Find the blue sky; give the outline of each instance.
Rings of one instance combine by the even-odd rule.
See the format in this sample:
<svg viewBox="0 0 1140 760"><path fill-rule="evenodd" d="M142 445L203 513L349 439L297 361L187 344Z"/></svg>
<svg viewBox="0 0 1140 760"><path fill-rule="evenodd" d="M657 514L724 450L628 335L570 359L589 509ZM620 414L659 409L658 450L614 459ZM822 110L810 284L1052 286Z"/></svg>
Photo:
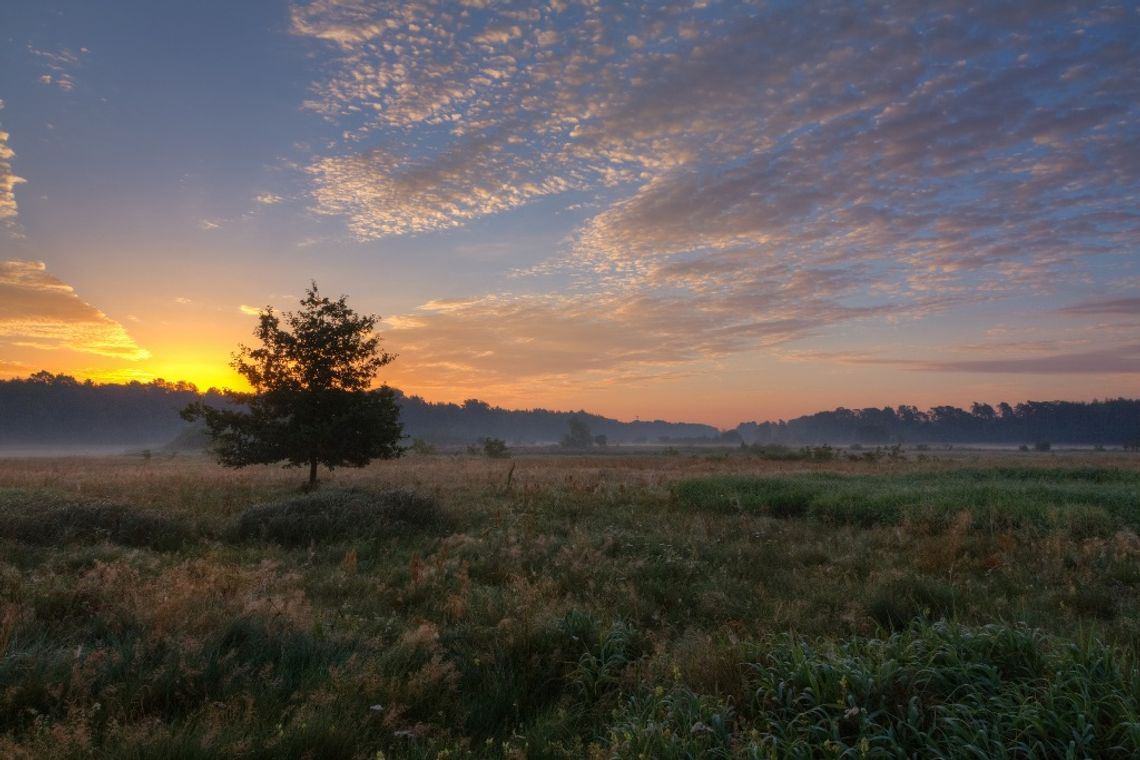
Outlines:
<svg viewBox="0 0 1140 760"><path fill-rule="evenodd" d="M204 385L229 382L228 355L251 332L257 307L291 308L311 279L363 310L382 314L386 346L401 355L385 380L435 400L479 398L509 406L583 407L620 416L683 418L726 425L831 407L1135 395L1140 367L1140 11L1135 3L1065 3L433 2L58 2L9 0L0 10L0 372L15 377L43 368L97 378L186 378Z"/></svg>

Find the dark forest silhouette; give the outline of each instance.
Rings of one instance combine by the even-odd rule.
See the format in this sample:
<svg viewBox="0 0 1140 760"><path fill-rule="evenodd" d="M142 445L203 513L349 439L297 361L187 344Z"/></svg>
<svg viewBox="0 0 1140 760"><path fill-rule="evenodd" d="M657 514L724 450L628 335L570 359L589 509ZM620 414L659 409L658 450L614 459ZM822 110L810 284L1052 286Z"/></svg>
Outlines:
<svg viewBox="0 0 1140 760"><path fill-rule="evenodd" d="M1116 399L1089 402L1033 401L1016 404L976 404L968 410L942 405L925 411L913 406L832 410L785 421L744 423L724 433L709 425L655 421L624 422L580 411L506 410L472 398L460 404L431 402L396 391L405 435L443 445L464 445L492 436L515 444L556 443L566 435L572 416L582 420L593 434L605 436L608 443L653 443L866 444L870 445L936 443L1033 444L1044 440L1056 444L1131 446L1140 445L1140 400ZM157 380L149 383L99 384L78 381L69 376L40 372L28 378L0 381L0 446L70 446L93 445L160 446L186 435L190 425L179 418L179 410L199 399L218 406L226 403L224 396L212 389L203 394L190 383Z"/></svg>
<svg viewBox="0 0 1140 760"><path fill-rule="evenodd" d="M937 406L925 411L913 406L853 409L841 408L785 421L741 424L736 430L748 443L771 444L799 443L870 444L874 445L918 443L1032 444L1044 442L1079 445L1136 446L1140 443L1140 401L1121 398L1090 402L1030 401L1013 405L1003 402L995 406L976 402L969 410L948 406Z"/></svg>

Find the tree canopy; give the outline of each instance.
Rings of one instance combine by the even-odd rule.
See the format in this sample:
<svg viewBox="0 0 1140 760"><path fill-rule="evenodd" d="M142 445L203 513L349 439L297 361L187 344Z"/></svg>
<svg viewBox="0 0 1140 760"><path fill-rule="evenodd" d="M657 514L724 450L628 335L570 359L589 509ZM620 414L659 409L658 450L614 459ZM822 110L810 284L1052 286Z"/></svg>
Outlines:
<svg viewBox="0 0 1140 760"><path fill-rule="evenodd" d="M238 407L220 410L197 401L181 411L185 420L203 419L214 443L214 450L221 464L234 467L286 461L287 466L309 466L309 483L316 483L318 467L363 466L373 459L399 457L402 431L395 392L385 385L374 390L370 387L378 371L396 358L380 348L380 338L373 333L378 317L358 314L347 306L345 295L335 300L320 296L315 281L309 288L299 310L278 315L270 306L260 312L255 335L261 345L254 347L240 345L231 365L248 380L253 392L229 394Z"/></svg>

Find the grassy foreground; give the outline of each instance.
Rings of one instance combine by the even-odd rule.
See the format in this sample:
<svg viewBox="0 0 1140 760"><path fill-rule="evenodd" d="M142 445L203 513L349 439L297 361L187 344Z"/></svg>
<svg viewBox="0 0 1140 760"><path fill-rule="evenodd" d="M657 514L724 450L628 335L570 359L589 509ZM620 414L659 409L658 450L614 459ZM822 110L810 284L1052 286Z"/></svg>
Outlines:
<svg viewBox="0 0 1140 760"><path fill-rule="evenodd" d="M427 455L334 474L316 493L300 493L298 472L266 468L230 472L196 459L9 460L0 464L0 757L679 757L1135 757L1140 753L1140 460L1125 454L948 454L923 462L774 462L736 453L479 458Z"/></svg>

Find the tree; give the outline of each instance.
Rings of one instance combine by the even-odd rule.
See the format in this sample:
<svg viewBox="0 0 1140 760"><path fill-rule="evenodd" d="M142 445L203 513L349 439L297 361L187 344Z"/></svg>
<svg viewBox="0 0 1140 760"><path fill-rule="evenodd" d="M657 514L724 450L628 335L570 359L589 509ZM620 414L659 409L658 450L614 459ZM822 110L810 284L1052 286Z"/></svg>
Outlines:
<svg viewBox="0 0 1140 760"><path fill-rule="evenodd" d="M233 467L285 461L287 466L309 466L309 485L316 484L318 465L360 467L377 458L399 457L402 432L395 392L385 384L377 389L369 388L378 370L396 358L379 348L380 338L372 333L378 317L358 315L347 306L345 295L334 301L320 295L315 281L309 288L299 311L276 314L271 306L260 312L255 335L261 347L240 346L231 364L249 382L253 392L227 394L241 409L217 409L196 401L182 410L184 420L204 419L220 464Z"/></svg>
<svg viewBox="0 0 1140 760"><path fill-rule="evenodd" d="M583 420L576 416L571 416L568 421L569 431L561 440L561 446L565 448L578 449L586 449L594 446L594 439L590 431L588 424Z"/></svg>

